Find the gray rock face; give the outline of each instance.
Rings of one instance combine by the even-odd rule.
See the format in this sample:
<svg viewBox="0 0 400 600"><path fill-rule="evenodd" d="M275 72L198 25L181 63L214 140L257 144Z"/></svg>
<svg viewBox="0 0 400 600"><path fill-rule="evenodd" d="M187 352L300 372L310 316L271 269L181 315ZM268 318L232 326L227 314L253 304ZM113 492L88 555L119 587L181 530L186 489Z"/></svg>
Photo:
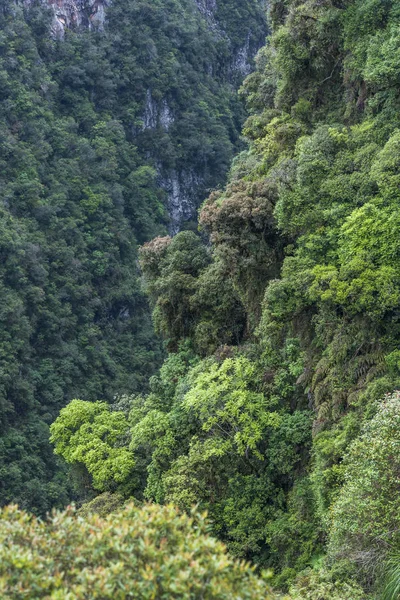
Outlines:
<svg viewBox="0 0 400 600"><path fill-rule="evenodd" d="M55 38L63 38L65 29L69 28L73 29L83 27L101 29L103 28L105 19L105 10L112 0L40 0L45 4L51 7L54 12L54 18L52 26L52 33ZM29 6L33 0L23 0L24 6Z"/></svg>
<svg viewBox="0 0 400 600"><path fill-rule="evenodd" d="M252 66L252 60L254 57L255 51L250 46L251 31L249 31L244 45L233 53L229 68L229 72L232 79L237 79L238 75L243 78L251 72ZM221 27L216 18L217 11L218 9L217 0L195 0L195 3L199 11L206 20L210 29L218 36L222 38L227 38L227 34ZM266 11L267 0L261 0L262 4Z"/></svg>
<svg viewBox="0 0 400 600"><path fill-rule="evenodd" d="M253 56L250 46L250 32L249 32L245 43L235 54L231 63L231 70L233 75L236 76L239 74L243 78L250 74L252 67L251 63Z"/></svg>
<svg viewBox="0 0 400 600"><path fill-rule="evenodd" d="M215 16L217 9L217 0L195 0L195 3L199 11L207 21L209 26L212 30L216 31L223 35L223 33L220 28L215 18Z"/></svg>
<svg viewBox="0 0 400 600"><path fill-rule="evenodd" d="M164 99L160 102L157 103L152 97L151 90L147 90L144 113L142 118L143 122L142 130L150 129L154 129L160 126L167 130L171 127L175 120L173 113L166 99Z"/></svg>
<svg viewBox="0 0 400 600"><path fill-rule="evenodd" d="M159 184L165 191L167 195L167 206L170 218L170 225L169 229L172 236L178 233L182 224L186 221L195 219L195 211L197 191L204 182L202 178L192 169L180 172L173 170L167 173L163 173L162 165L158 165L159 179Z"/></svg>
<svg viewBox="0 0 400 600"><path fill-rule="evenodd" d="M217 9L217 1L215 0L195 0L195 2L200 12L206 16L213 17Z"/></svg>

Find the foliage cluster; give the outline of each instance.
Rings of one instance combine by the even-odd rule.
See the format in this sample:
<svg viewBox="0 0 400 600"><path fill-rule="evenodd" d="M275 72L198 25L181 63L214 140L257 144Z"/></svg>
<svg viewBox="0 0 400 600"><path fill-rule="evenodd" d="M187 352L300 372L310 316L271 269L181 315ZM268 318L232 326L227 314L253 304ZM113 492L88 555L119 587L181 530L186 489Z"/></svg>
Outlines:
<svg viewBox="0 0 400 600"><path fill-rule="evenodd" d="M367 597L361 587L355 583L343 582L339 580L333 580L329 572L307 569L298 576L294 584L290 589L290 600L366 600Z"/></svg>
<svg viewBox="0 0 400 600"><path fill-rule="evenodd" d="M11 505L0 512L0 593L3 598L70 600L79 598L127 600L175 599L200 600L250 599L258 600L271 598L266 581L257 576L249 565L235 561L227 555L224 545L208 535L207 526L203 516L195 513L189 516L181 514L174 507L150 505L139 508L129 505L123 510L104 518L92 514L83 519L70 508L63 512L55 512L43 522Z"/></svg>
<svg viewBox="0 0 400 600"><path fill-rule="evenodd" d="M296 521L302 512L308 513L307 496L311 491L301 482L291 491L293 479L306 465L311 438L311 413L307 410L291 410L277 406L277 399L259 384L260 375L254 362L228 348L217 358L197 359L183 346L179 353L171 354L161 371L160 377L151 379L152 391L147 397L131 397L114 406L111 414L105 403L71 402L52 426L52 439L58 453L75 466L83 465L92 476L92 487L104 491L113 491L162 503L172 502L187 511L196 503L209 512L214 531L225 541L236 556L256 560L266 566L278 566L286 554L288 566L292 559L305 566L310 553L308 548L298 556L294 546L285 546L286 536L295 533L307 537L307 527ZM107 417L126 425L124 412L130 427L129 450L108 436ZM289 502L297 513L290 521L285 516ZM98 462L98 452L102 452L103 462ZM134 460L133 473L129 468ZM115 473L122 478L118 483ZM113 427L116 436L119 427Z"/></svg>
<svg viewBox="0 0 400 600"><path fill-rule="evenodd" d="M172 238L157 238L140 248L140 263L144 276L143 281L145 289L153 306L153 320L156 330L165 337L169 350L176 351L181 340L190 339L195 350L201 355L211 354L218 346L225 344L238 344L242 340L245 327L245 314L237 292L226 269L220 260L212 262L210 254L200 239L194 232L185 231Z"/></svg>
<svg viewBox="0 0 400 600"><path fill-rule="evenodd" d="M399 544L399 525L398 521L399 507L399 445L400 393L396 392L379 403L376 414L371 420L367 422L361 435L353 441L344 460L344 482L337 499L331 509L331 522L329 552L333 559L342 556L351 558L369 571L377 567L391 549Z"/></svg>

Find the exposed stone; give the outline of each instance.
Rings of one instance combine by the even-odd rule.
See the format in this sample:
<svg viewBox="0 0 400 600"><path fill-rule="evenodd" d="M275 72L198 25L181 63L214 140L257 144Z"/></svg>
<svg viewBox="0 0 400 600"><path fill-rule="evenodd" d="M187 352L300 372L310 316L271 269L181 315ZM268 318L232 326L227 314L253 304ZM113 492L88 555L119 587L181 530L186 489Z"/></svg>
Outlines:
<svg viewBox="0 0 400 600"><path fill-rule="evenodd" d="M169 129L174 122L174 115L166 99L161 100L161 102L157 102L152 98L151 90L147 90L146 96L145 107L143 117L143 125L142 130L150 129L154 129L160 126L167 130Z"/></svg>
<svg viewBox="0 0 400 600"><path fill-rule="evenodd" d="M75 29L82 27L101 29L104 27L105 17L105 10L110 4L112 0L40 0L45 4L51 7L54 12L54 18L52 26L52 35L57 38L62 38L66 28ZM34 0L23 0L24 6L30 6Z"/></svg>
<svg viewBox="0 0 400 600"><path fill-rule="evenodd" d="M206 20L210 28L216 32L223 36L223 32L220 28L217 22L215 17L217 10L217 0L195 0L196 5L199 11L203 16Z"/></svg>
<svg viewBox="0 0 400 600"><path fill-rule="evenodd" d="M203 178L192 170L188 171L180 171L172 170L163 174L162 165L159 165L159 184L164 189L167 194L167 206L170 218L170 225L169 229L172 236L178 233L183 223L187 221L195 219L195 210L198 200L198 190L204 183Z"/></svg>
<svg viewBox="0 0 400 600"><path fill-rule="evenodd" d="M161 126L168 130L175 120L173 113L169 106L167 101L164 99L161 103L159 114L159 122Z"/></svg>
<svg viewBox="0 0 400 600"><path fill-rule="evenodd" d="M215 13L217 9L217 4L216 0L195 0L197 6L200 11L201 12L206 16L213 18Z"/></svg>
<svg viewBox="0 0 400 600"><path fill-rule="evenodd" d="M250 74L252 67L253 52L251 51L250 44L250 39L251 35L249 30L245 44L236 52L233 58L231 65L231 71L236 78L239 74L243 78Z"/></svg>

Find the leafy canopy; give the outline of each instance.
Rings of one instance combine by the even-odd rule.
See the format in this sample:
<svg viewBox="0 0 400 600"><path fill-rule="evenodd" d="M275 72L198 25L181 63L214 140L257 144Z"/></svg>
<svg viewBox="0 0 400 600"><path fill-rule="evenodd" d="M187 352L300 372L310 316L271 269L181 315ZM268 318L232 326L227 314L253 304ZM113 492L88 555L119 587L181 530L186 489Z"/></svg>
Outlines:
<svg viewBox="0 0 400 600"><path fill-rule="evenodd" d="M109 405L104 402L87 402L79 400L73 400L68 406L61 410L59 416L50 428L51 435L50 440L55 446L55 453L61 455L68 464L83 464L93 479L93 487L97 490L103 491L112 483L120 483L125 481L131 473L134 463L133 455L122 444L127 434L129 425L123 412L112 412Z"/></svg>

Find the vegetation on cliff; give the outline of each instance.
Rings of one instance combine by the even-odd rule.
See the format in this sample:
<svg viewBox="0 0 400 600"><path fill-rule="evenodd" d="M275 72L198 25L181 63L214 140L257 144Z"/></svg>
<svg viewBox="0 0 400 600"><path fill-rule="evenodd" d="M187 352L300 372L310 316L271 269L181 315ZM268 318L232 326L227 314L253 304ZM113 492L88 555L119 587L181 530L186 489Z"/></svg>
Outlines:
<svg viewBox="0 0 400 600"><path fill-rule="evenodd" d="M243 32L253 28L252 45L260 44L266 27L258 1L241 2L226 18L227 35L213 33L192 0L115 0L107 12L106 31L67 31L62 41L50 38L52 12L41 2L18 3L8 0L0 8L0 191L1 196L0 253L0 504L15 502L42 515L53 506L63 507L74 492L48 442L48 426L72 397L111 402L117 394L143 391L162 360L161 343L155 338L146 298L140 288L137 264L137 246L167 231L166 194L160 187L160 172L177 172L184 167L192 171L201 183L193 196L223 182L238 139L242 110L230 81L231 67L228 63L229 33L242 18ZM167 122L157 113L148 115L152 109L168 114ZM234 49L240 48L242 37L232 40Z"/></svg>
<svg viewBox="0 0 400 600"><path fill-rule="evenodd" d="M214 534L223 539L232 553L275 570L274 584L294 598L351 600L382 597L398 598L398 429L400 372L399 345L399 153L400 104L398 92L400 10L392 0L271 0L269 10L272 35L258 56L256 72L248 77L241 91L251 113L243 129L249 145L233 162L227 187L211 194L200 213L201 238L194 232L182 232L174 238L162 237L144 245L140 254L144 286L153 307L156 327L164 337L170 353L158 375L151 378L149 393L124 395L110 410L122 413L127 433L125 444L117 443L116 461L124 448L135 463L122 483L110 477L97 488L162 503L173 502L186 511L195 503L208 510ZM53 426L53 439L60 454L70 458L75 444L61 448L59 420ZM63 410L63 426L73 426L73 404ZM89 471L92 464L85 455L76 465ZM208 236L211 244L203 247L203 237Z"/></svg>
<svg viewBox="0 0 400 600"><path fill-rule="evenodd" d="M77 372L62 390L71 400L51 426L51 440L57 453L70 467L79 501L91 500L78 517L56 516L80 539L97 523L103 532L113 521L87 515L96 510L104 514L129 501L154 503L142 519L148 522L148 543L152 545L152 518L188 525L193 504L208 512L210 528L233 556L273 570L273 586L293 600L396 600L400 586L399 492L400 336L399 156L400 140L399 53L400 11L396 0L270 0L269 9L271 36L257 57L257 68L240 89L250 111L243 132L248 144L233 160L227 185L211 193L199 212L200 233L191 227L172 238L164 233L148 242L157 227L154 210L160 204L147 162L132 146L126 128L134 88L147 94L148 76L139 72L136 87L123 89L138 66L130 63L132 38L123 35L120 68L108 95L88 90L87 52L101 52L106 65L119 65L97 38L74 37L56 51L61 53L48 87L63 130L61 138L45 128L47 103L24 129L25 142L8 137L8 168L18 169L9 176L4 239L9 241L5 275L8 298L5 311L10 389L15 389L15 414L24 414L17 403L26 396L15 386L48 381L45 392L53 399L54 370L24 375L34 361L32 324L44 319L37 345L57 360L60 324L71 323L92 349L77 360L93 373L77 391ZM132 359L132 344L104 310L133 288L138 304L129 304L129 315L141 343L134 346L137 368L110 373L94 360L96 347L86 330L99 323L77 296L77 312L59 313L43 300L35 278L46 277L52 261L31 260L27 247L14 241L46 238L50 253L61 251L62 229L79 236L79 265L83 287L96 278L89 295L111 332L101 346L103 353L111 340L123 360ZM210 99L211 121L196 120L205 106L188 101L194 112L180 122L194 156L224 171L235 141L212 102L228 102L224 89L204 88L204 74L202 103ZM151 304L155 329L165 339L166 360L145 386L142 379L155 370L157 350L148 339L134 262L138 258L142 272L142 287ZM114 174L123 199L126 184L140 187L143 230L124 205L124 221L115 219ZM160 68L154 70L152 88L174 78L166 49L171 32L181 32L178 15L172 11L167 35L161 27ZM20 86L29 83L44 63L32 59L25 71L27 51L13 58L4 80L21 72ZM144 150L157 140L159 149L179 161L179 126L175 134L152 138L155 132L141 132ZM50 147L32 144L45 130L57 144L71 143L60 159L54 149L44 158L34 153ZM182 51L187 60L186 76L194 75L203 52L190 60L191 19ZM138 257L124 248L127 230L142 244ZM42 176L21 178L18 159L39 169ZM7 508L3 528L31 518ZM28 93L4 104L14 111L25 101L21 115L27 114ZM132 21L116 1L114 16L126 28ZM147 25L161 4L141 4ZM123 529L134 516L130 508L114 517ZM7 453L18 447L11 436L22 430L13 428L4 439ZM62 56L75 56L80 69L65 70ZM17 115L5 131L14 137L23 117ZM238 566L229 561L228 585L235 585ZM46 409L44 421L55 415L61 401ZM156 551L150 579L162 568ZM111 108L116 101L118 121L105 119ZM244 567L243 575L257 591L258 582ZM22 33L43 22L34 18L30 27L18 20ZM72 160L78 160L80 171L74 178L70 173ZM6 51L13 53L23 37L18 36ZM228 16L242 18L227 1ZM185 80L178 78L179 94L185 92ZM201 597L185 589L179 597ZM39 70L37 89L47 80ZM193 522L188 544L199 527ZM74 355L69 346L63 364ZM51 529L51 521L33 526ZM68 170L61 181L57 168ZM215 572L213 558L205 569ZM61 220L55 232L52 219ZM84 156L94 162L89 170ZM124 268L134 275L127 281ZM21 238L9 234L12 226Z"/></svg>

